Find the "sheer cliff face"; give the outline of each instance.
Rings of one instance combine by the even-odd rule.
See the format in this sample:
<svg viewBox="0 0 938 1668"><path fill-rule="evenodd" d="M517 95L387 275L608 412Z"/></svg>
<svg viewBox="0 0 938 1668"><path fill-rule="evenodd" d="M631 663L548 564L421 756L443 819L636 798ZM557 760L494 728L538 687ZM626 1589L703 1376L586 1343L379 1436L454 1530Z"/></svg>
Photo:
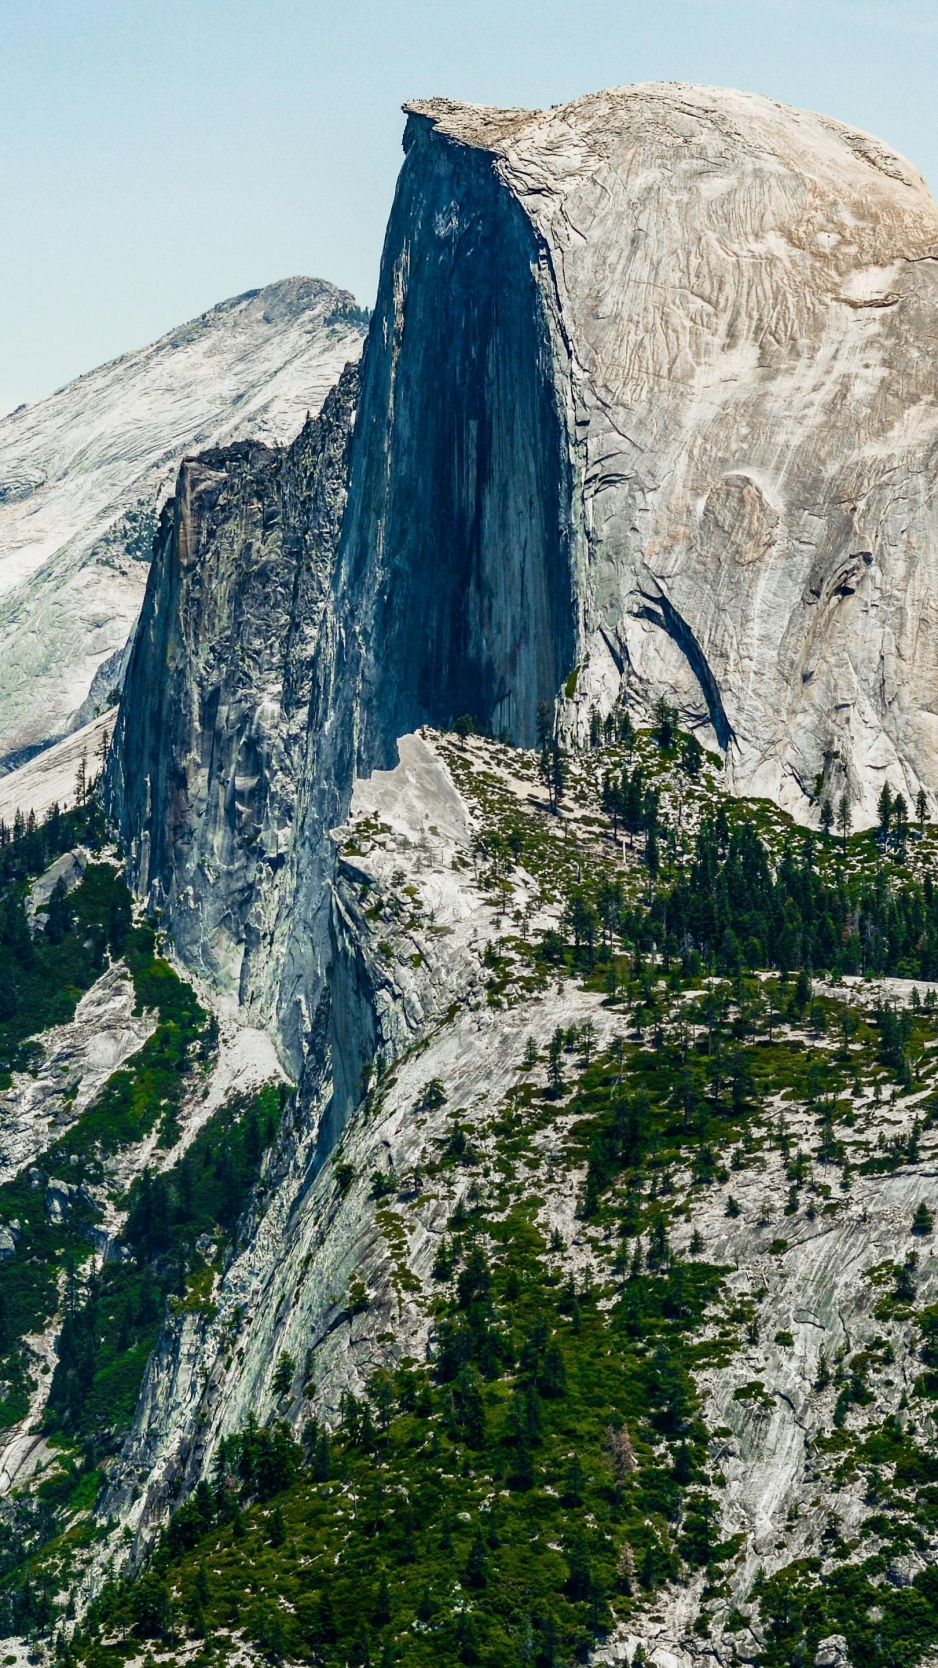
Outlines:
<svg viewBox="0 0 938 1668"><path fill-rule="evenodd" d="M489 154L442 139L425 120L412 117L405 135L406 156L387 233L376 319L363 369L362 408L342 555L336 581L341 633L337 677L347 687L354 683L361 724L357 753L364 768L394 763L393 741L420 722L447 723L465 713L519 741L533 738L537 702L551 701L573 661L577 637L572 573L576 548L562 376L558 378L555 300L538 235L514 196L503 188Z"/></svg>
<svg viewBox="0 0 938 1668"><path fill-rule="evenodd" d="M288 449L243 443L183 461L174 498L164 511L120 712L107 783L110 808L124 836L137 893L159 908L184 961L222 991L249 1003L265 980L264 949L269 939L305 750L311 672L345 499L346 458L358 381L357 367L349 365L322 408Z"/></svg>
<svg viewBox="0 0 938 1668"><path fill-rule="evenodd" d="M938 741L938 516L932 491L938 424L933 344L938 324L938 214L919 176L877 141L827 120L744 95L669 84L602 93L549 112L496 111L435 101L411 107L350 450L323 442L331 481L327 525L308 536L303 520L320 453L237 451L186 464L141 627L112 775L140 887L164 907L186 961L263 1007L299 1070L337 953L330 831L344 821L355 779L396 764L395 740L424 722L445 726L464 713L519 742L532 741L536 709L579 667L563 722L576 736L619 698L670 698L726 749L729 781L740 791L767 794L809 820L812 791L849 795L855 821L872 821L879 789L933 792Z"/></svg>
<svg viewBox="0 0 938 1668"><path fill-rule="evenodd" d="M315 416L346 362L358 357L364 335L364 316L349 293L319 280L296 276L228 300L149 345L84 375L49 397L0 419L0 764L45 744L102 711L123 673L122 654L141 606L159 509L171 493L180 459L184 454L249 438L272 445L292 442L310 410Z"/></svg>
<svg viewBox="0 0 938 1668"><path fill-rule="evenodd" d="M580 569L581 658L593 661L591 685L607 701L616 682L604 661L615 645L649 695L665 694L711 721L739 789L772 795L801 816L819 772L833 793L850 792L858 819L869 820L883 779L907 793L934 788L938 758L938 665L935 654L938 518L934 497L938 380L932 348L938 324L938 213L919 175L879 142L840 124L751 96L700 87L651 85L594 95L549 112L502 112L433 101L412 107L432 192L441 155L472 156L477 172L488 167L530 228L559 313L552 340L558 405L573 415L567 432L575 479L569 520L588 526L588 554ZM414 277L403 248L393 255L405 332ZM460 223L466 162L451 165L453 227Z"/></svg>

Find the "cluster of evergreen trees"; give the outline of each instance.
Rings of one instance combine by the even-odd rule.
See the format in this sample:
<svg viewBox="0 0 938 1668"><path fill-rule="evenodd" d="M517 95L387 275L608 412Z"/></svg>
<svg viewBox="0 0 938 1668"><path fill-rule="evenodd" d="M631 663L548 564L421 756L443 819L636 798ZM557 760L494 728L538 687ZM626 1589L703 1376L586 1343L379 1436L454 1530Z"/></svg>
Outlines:
<svg viewBox="0 0 938 1668"><path fill-rule="evenodd" d="M776 869L752 819L736 817L731 827L724 808L700 827L690 870L654 899L649 922L659 942L679 956L694 948L710 966L730 975L745 967L774 966L784 973L798 967L847 973L889 974L924 979L938 978L938 903L931 880L900 879L881 866L872 877L850 875L843 869L819 864L816 838L807 833L800 841L788 840Z"/></svg>
<svg viewBox="0 0 938 1668"><path fill-rule="evenodd" d="M625 948L646 952L654 945L670 961L699 957L707 967L727 975L769 966L785 973L796 968L929 979L938 978L938 904L930 876L920 882L896 869L906 855L909 827L906 803L885 786L880 797L876 868L858 875L836 859L827 838L835 818L828 800L822 805L823 838L790 836L777 863L762 836L756 817L735 806L730 817L725 806L701 823L690 862L671 884L658 884L647 907L622 907L621 891L606 878L574 887L567 900L562 925L576 961L591 969L599 953L611 954L617 937ZM660 881L659 843L668 835L661 822L659 791L648 780L641 763L604 774L601 801L614 831L644 836L644 860L653 881ZM691 780L699 774L703 753L696 739L679 731L675 712L659 701L653 731L657 744L672 753ZM542 952L550 961L564 956L564 937L552 930L543 937ZM851 821L846 800L838 816L844 849ZM920 793L915 807L922 835L927 813L925 794ZM544 719L544 760L554 755ZM629 746L635 735L625 714Z"/></svg>

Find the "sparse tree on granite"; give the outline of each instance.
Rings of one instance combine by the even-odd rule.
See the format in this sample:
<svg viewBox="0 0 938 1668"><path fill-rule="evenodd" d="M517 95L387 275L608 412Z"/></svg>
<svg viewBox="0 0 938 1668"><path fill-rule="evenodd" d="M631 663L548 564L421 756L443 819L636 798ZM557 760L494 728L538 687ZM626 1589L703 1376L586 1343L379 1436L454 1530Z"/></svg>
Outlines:
<svg viewBox="0 0 938 1668"><path fill-rule="evenodd" d="M841 834L843 852L846 856L847 840L852 820L852 812L848 796L845 792L841 797L838 810L838 827Z"/></svg>
<svg viewBox="0 0 938 1668"><path fill-rule="evenodd" d="M934 1219L933 1214L923 1199L916 1208L913 1217L911 1232L916 1235L924 1237L932 1233L934 1225Z"/></svg>
<svg viewBox="0 0 938 1668"><path fill-rule="evenodd" d="M884 783L877 804L877 811L880 835L883 845L887 841L892 818L893 804L891 793L888 783Z"/></svg>
<svg viewBox="0 0 938 1668"><path fill-rule="evenodd" d="M551 1038L548 1051L548 1080L551 1091L556 1095L563 1091L562 1059L564 1044L564 1033L562 1028L558 1027Z"/></svg>
<svg viewBox="0 0 938 1668"><path fill-rule="evenodd" d="M578 1055L585 1069L589 1067L595 1045L595 1028L592 1021L588 1021L580 1028L578 1040Z"/></svg>
<svg viewBox="0 0 938 1668"><path fill-rule="evenodd" d="M899 856L904 853L907 834L908 809L905 799L901 794L897 794L893 802L892 811L892 816L894 827L894 842Z"/></svg>

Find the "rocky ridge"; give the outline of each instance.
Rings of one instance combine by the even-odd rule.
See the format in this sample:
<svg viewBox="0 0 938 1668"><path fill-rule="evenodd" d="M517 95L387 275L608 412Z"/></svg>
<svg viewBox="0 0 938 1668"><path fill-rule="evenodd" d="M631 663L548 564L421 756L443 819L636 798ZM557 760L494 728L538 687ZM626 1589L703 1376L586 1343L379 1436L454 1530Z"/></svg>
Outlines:
<svg viewBox="0 0 938 1668"><path fill-rule="evenodd" d="M651 86L595 96L552 113L495 112L437 101L411 106L376 311L363 360L287 452L248 443L187 462L157 550L106 782L140 901L160 908L183 963L269 1025L299 1087L230 1250L167 1315L128 1437L95 1510L131 1532L85 1560L75 1578L96 1594L115 1556L140 1572L175 1501L188 1502L139 1585L105 1590L81 1649L130 1626L184 1660L211 1630L237 1659L340 1648L427 1660L505 1656L659 1663L899 1660L913 1609L917 1660L938 1641L933 1514L935 939L927 601L933 401L927 352L938 220L918 175L875 141L821 118L710 89ZM924 796L918 831L891 798L875 835L799 841L790 820L839 795L867 825L883 784ZM272 1513L248 1466L254 1417L295 1466ZM285 1524L303 1547L301 1580L274 1558L269 1573L286 1615L243 1597ZM425 1601L395 1533L431 1477L420 1555L437 1586ZM511 1547L523 1544L541 1588L536 1614L514 1592ZM388 1572L369 1636L360 1601L379 1546ZM328 1435L340 1456L340 1487L319 1457ZM381 1518L388 1467L403 1504Z"/></svg>
<svg viewBox="0 0 938 1668"><path fill-rule="evenodd" d="M348 293L320 280L293 278L232 298L161 338L0 419L0 644L0 755L10 762L96 715L122 683L124 651L142 600L159 513L184 453L249 437L270 445L292 441L310 412L315 414L345 363L360 352L365 316Z"/></svg>
<svg viewBox="0 0 938 1668"><path fill-rule="evenodd" d="M344 506L348 447L358 388L358 368L352 363L288 449L246 443L206 452L182 464L175 494L164 508L139 629L133 646L108 769L109 805L129 855L131 883L150 908L160 908L181 959L222 993L235 994L246 1007L269 996L272 983L269 955L305 760L313 669Z"/></svg>
<svg viewBox="0 0 938 1668"><path fill-rule="evenodd" d="M396 401L410 354L424 351L412 316L428 286L424 267L449 259L468 283L483 179L499 216L515 219L518 253L502 280L519 298L536 274L532 305L540 319L542 396L556 412L567 478L556 477L577 626L574 660L632 675L653 697L664 693L727 748L734 782L808 818L818 776L869 821L884 778L908 795L934 791L935 763L929 716L934 678L929 629L934 527L928 482L935 445L935 387L929 343L938 299L938 213L919 174L879 141L836 122L746 94L668 83L590 95L548 112L497 111L433 100L410 105L405 164L385 260L401 294L382 293L386 356L400 352ZM499 491L500 455L490 448L478 483L483 502ZM490 698L478 715L500 727L507 720ZM403 490L406 471L394 456L389 491ZM465 344L476 326L469 308L456 326ZM407 321L398 348L390 348L392 316ZM548 547L520 517L533 554ZM506 726L522 740L525 717Z"/></svg>
<svg viewBox="0 0 938 1668"><path fill-rule="evenodd" d="M294 748L291 829L278 819L281 865L264 914L257 979L246 973L244 991L274 1026L294 1074L302 1071L329 967L330 831L344 820L355 779L394 765L399 735L468 715L480 726L530 745L538 706L560 699L560 731L577 745L623 701L645 718L663 696L724 755L736 790L766 795L809 822L825 796L868 826L882 788L931 801L928 471L934 406L928 351L938 217L919 175L875 141L833 122L746 95L672 85L619 89L547 113L486 111L436 100L408 107L404 162L391 215L349 452L340 458L333 495L348 504L316 551L323 621L299 678L311 713L303 760ZM221 921L227 979L238 978L247 896L219 870L210 908L196 885L186 934L198 968ZM175 815L167 774L151 806L119 811L125 838L138 853L151 823L169 827ZM133 701L135 734L160 738L155 686ZM225 527L225 560L231 572L253 560L251 532ZM144 884L175 887L169 848ZM189 774L189 743L172 736L172 769ZM285 544L306 536L284 505ZM203 679L197 650L175 681ZM180 557L171 538L164 551L168 572Z"/></svg>

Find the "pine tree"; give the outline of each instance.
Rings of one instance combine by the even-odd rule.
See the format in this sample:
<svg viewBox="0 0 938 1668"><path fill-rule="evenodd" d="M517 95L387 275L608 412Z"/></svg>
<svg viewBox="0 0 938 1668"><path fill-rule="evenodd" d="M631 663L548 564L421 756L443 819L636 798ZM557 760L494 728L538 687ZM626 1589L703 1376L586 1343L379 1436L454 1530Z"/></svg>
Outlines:
<svg viewBox="0 0 938 1668"><path fill-rule="evenodd" d="M628 1597L633 1593L636 1576L636 1566L634 1552L629 1542L624 1540L619 1556L616 1573L617 1584L620 1590Z"/></svg>
<svg viewBox="0 0 938 1668"><path fill-rule="evenodd" d="M391 1620L391 1601L386 1577L383 1573L374 1606L373 1620L377 1626L384 1626Z"/></svg>
<svg viewBox="0 0 938 1668"><path fill-rule="evenodd" d="M578 1454L574 1451L567 1469L564 1497L566 1503L573 1507L581 1507L583 1500L584 1478L582 1466Z"/></svg>
<svg viewBox="0 0 938 1668"><path fill-rule="evenodd" d="M852 813L850 803L846 793L841 796L838 811L838 826L842 839L842 847L844 855L846 855L847 839L850 830L852 819Z"/></svg>
<svg viewBox="0 0 938 1668"><path fill-rule="evenodd" d="M884 783L877 804L877 812L881 839L884 845L888 838L893 808L893 802L888 783Z"/></svg>
<svg viewBox="0 0 938 1668"><path fill-rule="evenodd" d="M555 1096L561 1094L564 1087L562 1071L562 1059L564 1040L564 1034L562 1028L558 1027L551 1038L548 1051L548 1080L551 1091Z"/></svg>
<svg viewBox="0 0 938 1668"><path fill-rule="evenodd" d="M473 1588L480 1589L487 1585L489 1574L489 1567L487 1549L481 1533L477 1532L471 1546L466 1566L465 1579L468 1585Z"/></svg>

